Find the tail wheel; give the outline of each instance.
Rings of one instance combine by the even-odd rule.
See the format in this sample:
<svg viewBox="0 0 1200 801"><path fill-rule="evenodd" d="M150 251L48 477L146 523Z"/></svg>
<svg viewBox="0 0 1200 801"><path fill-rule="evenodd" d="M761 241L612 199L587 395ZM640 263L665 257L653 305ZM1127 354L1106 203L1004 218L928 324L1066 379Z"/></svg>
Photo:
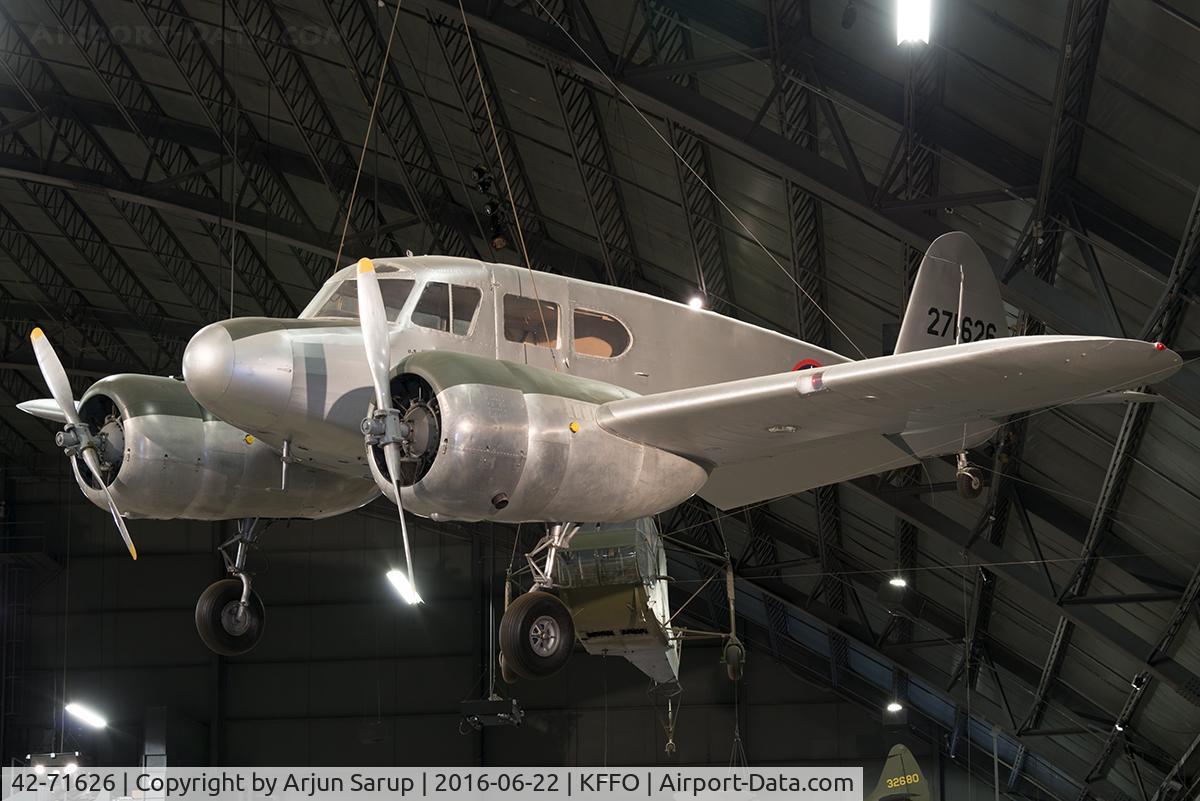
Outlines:
<svg viewBox="0 0 1200 801"><path fill-rule="evenodd" d="M959 470L956 475L957 490L960 496L966 499L972 499L976 498L981 494L983 487L983 480L982 473L977 467L971 466Z"/></svg>
<svg viewBox="0 0 1200 801"><path fill-rule="evenodd" d="M745 653L744 648L738 640L734 639L728 642L724 649L723 656L723 660L726 666L728 676L731 681L738 682L742 677L744 669Z"/></svg>
<svg viewBox="0 0 1200 801"><path fill-rule="evenodd" d="M236 656L249 652L258 643L265 627L265 608L258 594L252 590L246 606L241 606L242 582L238 579L223 579L212 584L200 595L195 612L196 626L201 639L210 650L222 656Z"/></svg>
<svg viewBox="0 0 1200 801"><path fill-rule="evenodd" d="M534 591L519 596L507 608L501 620L499 642L504 668L516 676L528 679L542 678L554 674L566 664L574 647L575 634L573 621L569 611L560 599L546 592Z"/></svg>

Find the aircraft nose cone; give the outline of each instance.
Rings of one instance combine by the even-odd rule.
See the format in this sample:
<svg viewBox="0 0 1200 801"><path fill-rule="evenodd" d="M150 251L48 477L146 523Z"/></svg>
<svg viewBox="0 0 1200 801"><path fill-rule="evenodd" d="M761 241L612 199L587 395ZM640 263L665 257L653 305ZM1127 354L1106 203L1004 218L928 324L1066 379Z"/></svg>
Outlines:
<svg viewBox="0 0 1200 801"><path fill-rule="evenodd" d="M186 347L183 357L183 372L186 385L195 399L203 405L210 408L222 398L228 389L234 373L235 355L234 342L227 328L221 323L213 323L197 332Z"/></svg>

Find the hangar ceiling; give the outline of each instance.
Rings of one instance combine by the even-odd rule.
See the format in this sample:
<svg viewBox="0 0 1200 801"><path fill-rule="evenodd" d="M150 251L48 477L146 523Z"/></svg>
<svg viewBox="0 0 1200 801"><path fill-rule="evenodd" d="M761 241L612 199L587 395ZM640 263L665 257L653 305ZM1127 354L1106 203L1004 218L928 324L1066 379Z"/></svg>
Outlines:
<svg viewBox="0 0 1200 801"><path fill-rule="evenodd" d="M316 3L168 0L16 0L0 5L0 300L5 306L0 376L0 446L12 471L57 466L49 427L16 412L13 403L44 394L25 337L35 321L51 332L81 385L112 370L172 373L192 331L225 315L294 315L341 258L413 250L520 263L514 233L524 236L532 265L678 298L703 291L712 309L854 353L883 353L921 249L944 230L968 230L990 254L1016 330L1161 338L1185 353L1196 349L1195 289L1200 68L1196 11L1165 0L962 0L938 5L931 47L896 48L889 1L526 0L406 0L401 7L355 0ZM946 750L991 749L991 725L1001 729L1008 790L1075 799L1179 799L1196 776L1200 723L1200 556L1189 535L1200 512L1197 448L1200 382L1188 368L1159 389L1163 402L1131 407L1067 406L1009 421L975 460L990 467L987 493L975 503L954 496L950 464L855 481L725 515L691 504L661 521L676 539L735 559L743 615L764 648L805 662L808 674L870 705L896 690L946 733ZM909 579L910 616L889 615L885 578L899 570ZM714 567L706 556L676 557L678 573L700 582ZM474 167L486 165L493 186L478 190Z"/></svg>

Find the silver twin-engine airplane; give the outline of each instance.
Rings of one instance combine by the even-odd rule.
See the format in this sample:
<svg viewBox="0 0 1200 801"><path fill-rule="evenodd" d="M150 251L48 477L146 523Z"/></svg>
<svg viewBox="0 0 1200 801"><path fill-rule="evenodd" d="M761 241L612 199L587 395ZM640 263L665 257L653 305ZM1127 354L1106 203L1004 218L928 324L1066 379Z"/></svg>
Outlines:
<svg viewBox="0 0 1200 801"><path fill-rule="evenodd" d="M323 518L352 511L382 494L399 504L408 570L393 577L410 602L417 602L403 511L439 520L545 523L548 533L527 558L534 589L511 601L499 627L505 676L537 678L563 666L577 638L588 651L623 655L658 682L677 676L679 639L669 625L662 544L651 517L698 495L723 510L957 453L960 491L977 495L982 477L964 456L1011 414L1082 400L1139 399L1124 390L1166 379L1182 361L1161 343L1081 336L1010 336L995 278L983 253L966 234L950 232L934 241L921 264L893 355L856 361L791 337L666 299L513 266L436 256L366 259L333 275L297 319L237 318L211 324L194 335L183 356L183 380L145 375L117 374L94 383L76 404L58 358L39 329L31 337L53 399L21 403L23 411L66 423L56 442L71 456L77 482L90 501L110 510L135 559L124 518L239 520L239 534L222 547L231 577L205 590L195 613L200 636L217 652L236 655L252 648L263 631L264 610L244 565L259 519Z"/></svg>

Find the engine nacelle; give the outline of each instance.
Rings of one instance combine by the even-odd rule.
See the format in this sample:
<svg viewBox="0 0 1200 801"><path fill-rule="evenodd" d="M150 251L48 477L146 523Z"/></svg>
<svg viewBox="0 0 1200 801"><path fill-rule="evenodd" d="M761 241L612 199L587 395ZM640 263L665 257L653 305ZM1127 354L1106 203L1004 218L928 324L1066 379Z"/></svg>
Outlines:
<svg viewBox="0 0 1200 801"><path fill-rule="evenodd" d="M530 522L555 521L620 522L656 514L693 496L707 480L707 471L694 461L608 433L596 423L596 412L601 404L635 394L606 383L517 364L446 351L429 351L411 355L400 364L390 387L410 431L400 483L405 510L436 519ZM393 501L394 494L380 447L370 447L368 462L380 489Z"/></svg>
<svg viewBox="0 0 1200 801"><path fill-rule="evenodd" d="M296 464L289 465L287 491L280 491L280 455L268 445L213 417L195 401L182 381L162 377L125 374L105 378L92 385L83 396L79 414L97 435L105 480L119 509L130 518L221 520L248 517L281 518L322 518L360 507L378 495L371 480L337 475ZM107 508L104 496L92 476L76 466L75 477L85 495L100 508Z"/></svg>

